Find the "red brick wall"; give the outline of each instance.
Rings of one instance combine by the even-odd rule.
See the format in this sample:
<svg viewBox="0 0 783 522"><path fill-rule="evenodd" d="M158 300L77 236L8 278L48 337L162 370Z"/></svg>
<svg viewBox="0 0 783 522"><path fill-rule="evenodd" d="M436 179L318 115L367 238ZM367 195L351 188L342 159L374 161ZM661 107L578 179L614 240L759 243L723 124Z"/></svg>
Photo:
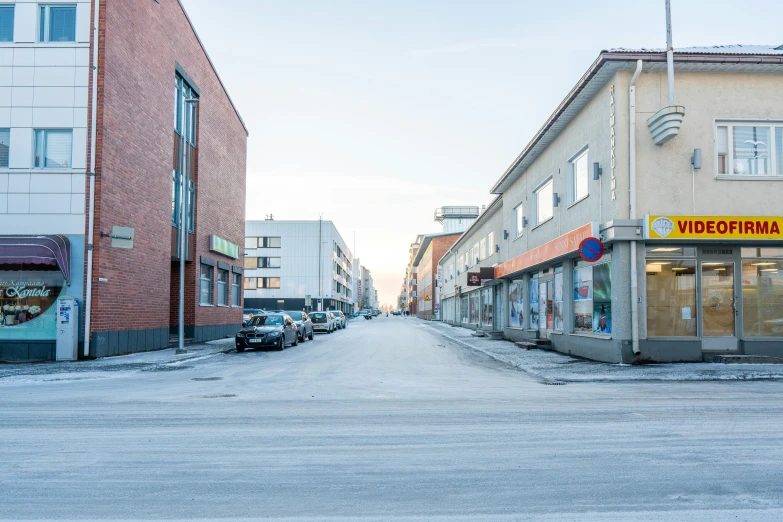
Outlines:
<svg viewBox="0 0 783 522"><path fill-rule="evenodd" d="M246 149L246 133L177 0L151 1L108 0L101 3L103 39L99 62L99 93L98 152L96 170L96 196L92 332L102 331L169 327L177 305L178 264L171 261L171 168L174 143L174 82L177 62L200 89L196 218L195 259L186 265L186 325L241 324L241 309L198 306L199 277L199 255L241 267L242 262L209 251L209 234L216 234L242 247L244 242ZM135 227L135 241L133 250L111 249L109 239L99 237L101 231L110 232L113 225ZM97 283L99 277L108 279L108 283Z"/></svg>
<svg viewBox="0 0 783 522"><path fill-rule="evenodd" d="M424 276L426 272L430 271L431 282L430 286L422 291L419 296L419 303L423 303L429 296L431 305L429 310L418 311L417 316L426 319L432 319L434 312L434 300L438 269L438 262L443 256L454 244L461 234L456 234L432 238L432 239L421 259L419 265L419 274Z"/></svg>

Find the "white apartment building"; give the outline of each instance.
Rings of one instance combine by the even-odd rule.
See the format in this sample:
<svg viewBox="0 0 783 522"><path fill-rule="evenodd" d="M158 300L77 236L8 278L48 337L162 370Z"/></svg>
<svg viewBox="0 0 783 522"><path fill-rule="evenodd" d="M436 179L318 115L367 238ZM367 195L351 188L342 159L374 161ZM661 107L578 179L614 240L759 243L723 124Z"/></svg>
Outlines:
<svg viewBox="0 0 783 522"><path fill-rule="evenodd" d="M354 306L354 258L332 221L291 221L263 220L265 221L246 221L244 288L245 308L297 310L336 310L351 312Z"/></svg>

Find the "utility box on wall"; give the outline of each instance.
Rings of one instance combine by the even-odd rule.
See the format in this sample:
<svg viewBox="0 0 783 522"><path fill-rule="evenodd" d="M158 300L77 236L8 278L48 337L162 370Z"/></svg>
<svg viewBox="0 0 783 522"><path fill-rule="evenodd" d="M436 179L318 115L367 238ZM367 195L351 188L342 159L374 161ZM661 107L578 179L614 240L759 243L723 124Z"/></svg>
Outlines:
<svg viewBox="0 0 783 522"><path fill-rule="evenodd" d="M56 361L72 361L78 359L79 310L79 305L77 300L72 297L63 297L58 299L57 303L56 324Z"/></svg>

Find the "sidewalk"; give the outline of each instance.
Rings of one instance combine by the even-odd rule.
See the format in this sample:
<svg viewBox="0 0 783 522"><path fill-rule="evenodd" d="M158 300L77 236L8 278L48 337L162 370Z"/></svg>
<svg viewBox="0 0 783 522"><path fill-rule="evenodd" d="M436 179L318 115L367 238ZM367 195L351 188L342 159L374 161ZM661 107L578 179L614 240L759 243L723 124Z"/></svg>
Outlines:
<svg viewBox="0 0 783 522"><path fill-rule="evenodd" d="M188 353L176 355L176 348L108 357L92 360L68 362L24 363L8 363L0 364L0 383L10 380L17 382L27 377L34 381L42 381L86 379L110 372L162 372L182 370L188 368L188 364L219 355L235 349L234 339L230 338L200 343L195 343L186 346Z"/></svg>
<svg viewBox="0 0 783 522"><path fill-rule="evenodd" d="M573 357L556 352L538 349L528 350L517 347L512 342L472 336L473 330L459 327L453 327L445 323L415 320L421 327L428 328L464 347L479 351L503 363L507 364L536 377L546 384L576 382L704 381L736 381L783 380L783 365L771 364L734 364L688 363L648 365L637 366L633 365L604 363Z"/></svg>

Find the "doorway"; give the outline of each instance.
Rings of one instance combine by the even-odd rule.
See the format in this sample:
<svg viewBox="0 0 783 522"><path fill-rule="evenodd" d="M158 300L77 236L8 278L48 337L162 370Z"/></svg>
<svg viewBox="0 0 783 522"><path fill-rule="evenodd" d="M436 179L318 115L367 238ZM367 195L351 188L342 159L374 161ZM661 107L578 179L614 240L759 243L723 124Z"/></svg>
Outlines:
<svg viewBox="0 0 783 522"><path fill-rule="evenodd" d="M552 275L539 277L539 312L538 316L539 320L539 338L549 338L554 330L554 308L555 290L554 279Z"/></svg>
<svg viewBox="0 0 783 522"><path fill-rule="evenodd" d="M702 351L736 351L738 347L738 334L737 329L739 316L737 282L735 275L736 263L732 261L722 261L700 260L700 295L702 347Z"/></svg>

